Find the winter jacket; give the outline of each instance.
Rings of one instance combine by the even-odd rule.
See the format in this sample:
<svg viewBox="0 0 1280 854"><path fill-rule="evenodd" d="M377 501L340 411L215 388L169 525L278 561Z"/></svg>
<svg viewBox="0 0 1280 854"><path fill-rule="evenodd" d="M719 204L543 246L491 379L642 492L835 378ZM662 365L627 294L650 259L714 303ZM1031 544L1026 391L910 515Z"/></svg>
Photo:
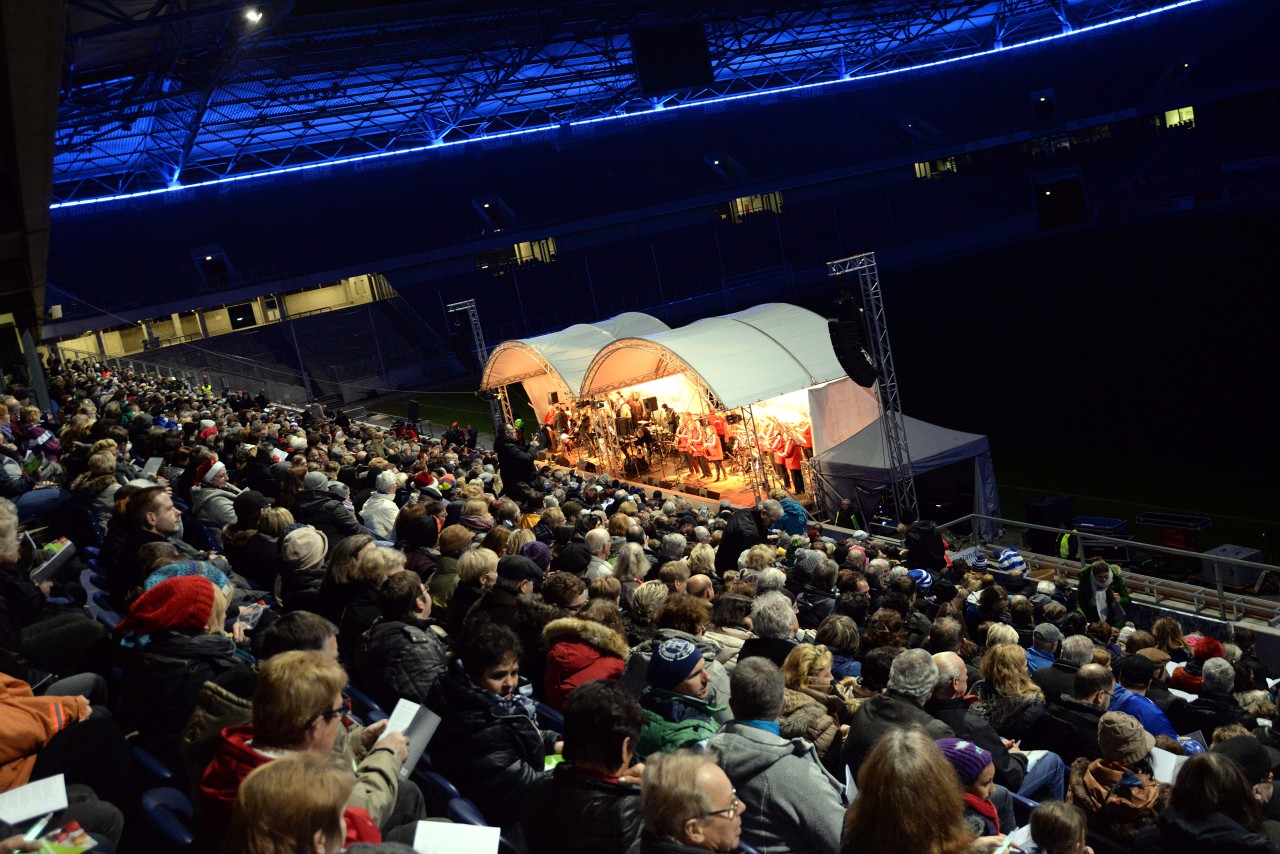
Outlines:
<svg viewBox="0 0 1280 854"><path fill-rule="evenodd" d="M187 635L175 632L164 632L155 635L129 638L122 644L119 658L123 671L119 706L125 728L137 729L144 746L156 753L164 761L176 761L179 755L179 738L196 705L204 684L235 670L249 669L249 665L236 652L234 641L222 634Z"/></svg>
<svg viewBox="0 0 1280 854"><path fill-rule="evenodd" d="M208 486L192 490L191 516L206 527L217 547L221 548L221 532L224 527L235 522L236 518L233 502L238 491Z"/></svg>
<svg viewBox="0 0 1280 854"><path fill-rule="evenodd" d="M835 591L820 589L811 585L806 585L796 598L799 624L802 629L817 629L820 623L833 612L836 600Z"/></svg>
<svg viewBox="0 0 1280 854"><path fill-rule="evenodd" d="M1203 662L1198 660L1191 660L1181 667L1175 668L1169 680L1169 687L1187 693L1200 694L1203 689Z"/></svg>
<svg viewBox="0 0 1280 854"><path fill-rule="evenodd" d="M738 569L739 555L752 546L766 542L768 530L758 510L750 508L737 511L731 516L722 536L721 542L716 551L715 567L717 574L723 577L726 571Z"/></svg>
<svg viewBox="0 0 1280 854"><path fill-rule="evenodd" d="M991 694L980 699L971 709L977 715L987 720L1002 737L1018 740L1025 736L1045 712L1045 702L1036 695L1026 695L1015 697L1005 697L995 694Z"/></svg>
<svg viewBox="0 0 1280 854"><path fill-rule="evenodd" d="M814 744L819 755L825 758L833 746L838 750L840 745L836 740L839 734L840 719L839 702L829 703L805 691L785 689L783 706L779 720L782 736L788 738L803 738Z"/></svg>
<svg viewBox="0 0 1280 854"><path fill-rule="evenodd" d="M110 522L114 507L114 499L120 484L113 474L108 474L95 476L87 473L77 478L71 485L72 496L77 502L86 507L94 514L101 528L105 531Z"/></svg>
<svg viewBox="0 0 1280 854"><path fill-rule="evenodd" d="M1131 600L1127 587L1120 572L1116 568L1111 569L1112 578L1107 588L1106 595L1108 604L1107 614L1100 618L1092 592L1091 570L1088 566L1079 571L1077 586L1077 610L1084 614L1087 622L1097 622L1104 618L1113 625L1122 626L1126 618L1124 609L1130 606ZM1120 598L1117 608L1111 596L1118 593Z"/></svg>
<svg viewBox="0 0 1280 854"><path fill-rule="evenodd" d="M985 719L968 711L962 698L944 699L931 698L924 704L924 711L951 728L956 737L968 740L991 753L995 771L995 782L1016 792L1020 789L1026 773L1028 758L1024 753L1010 753L999 735Z"/></svg>
<svg viewBox="0 0 1280 854"><path fill-rule="evenodd" d="M1072 762L1067 791L1067 801L1083 809L1087 813L1089 829L1125 845L1131 844L1142 829L1155 823L1159 814L1168 805L1170 786L1155 781L1145 774L1136 774L1118 763L1080 758Z"/></svg>
<svg viewBox="0 0 1280 854"><path fill-rule="evenodd" d="M730 693L728 671L717 661L720 649L717 643L704 635L696 636L672 629L658 629L651 640L646 641L633 648L628 656L621 680L624 686L634 695L639 697L648 685L647 672L649 662L655 649L668 639L679 638L693 642L698 647L704 658L706 671L711 681L707 697L708 704L717 707L727 707ZM716 713L716 719L723 723L733 716L726 709Z"/></svg>
<svg viewBox="0 0 1280 854"><path fill-rule="evenodd" d="M1179 703L1170 706L1169 715L1170 723L1178 733L1186 734L1199 730L1207 738L1212 738L1213 731L1222 726L1238 723L1251 730L1256 724L1255 718L1242 707L1233 695L1224 692L1204 691L1198 698L1189 703Z"/></svg>
<svg viewBox="0 0 1280 854"><path fill-rule="evenodd" d="M360 523L353 512L347 508L340 497L325 490L307 489L301 491L295 498L292 510L296 523L310 525L323 532L327 538L330 550L345 537L369 532Z"/></svg>
<svg viewBox="0 0 1280 854"><path fill-rule="evenodd" d="M751 630L740 627L717 627L708 629L705 633L705 637L715 642L721 648L716 659L724 667L727 673L732 674L744 642L752 636Z"/></svg>
<svg viewBox="0 0 1280 854"><path fill-rule="evenodd" d="M766 658L781 667L790 653L795 648L796 642L793 638L772 638L753 637L745 641L739 655L739 660L757 656Z"/></svg>
<svg viewBox="0 0 1280 854"><path fill-rule="evenodd" d="M1048 707L1046 712L1031 729L1023 740L1022 746L1026 749L1042 749L1051 751L1068 760L1082 757L1089 760L1100 759L1102 754L1098 740L1098 722L1107 711L1116 711L1115 707L1103 708L1064 696L1059 703Z"/></svg>
<svg viewBox="0 0 1280 854"><path fill-rule="evenodd" d="M726 711L721 707L717 708L705 700L675 694L650 687L645 689L639 699L645 718L645 724L636 749L636 755L643 758L655 753L664 753L692 745L705 739L719 729L719 725L712 717L714 713Z"/></svg>
<svg viewBox="0 0 1280 854"><path fill-rule="evenodd" d="M352 678L381 708L390 711L401 697L420 704L425 704L435 683L448 666L448 645L434 628L435 624L428 620L410 623L380 619L359 638L350 667Z"/></svg>
<svg viewBox="0 0 1280 854"><path fill-rule="evenodd" d="M353 661L357 645L364 633L382 617L382 613L377 604L377 587L372 581L362 580L355 580L340 588L345 602L338 624L339 628L338 642L341 655L344 661Z"/></svg>
<svg viewBox="0 0 1280 854"><path fill-rule="evenodd" d="M255 589L273 592L281 567L278 540L255 530L239 531L232 526L224 529L221 535L221 552L235 570L249 580Z"/></svg>
<svg viewBox="0 0 1280 854"><path fill-rule="evenodd" d="M909 698L890 691L867 698L853 717L842 750L842 759L855 778L864 760L881 736L892 729L907 727L914 722L923 725L932 739L950 737L955 734L950 727L932 716Z"/></svg>
<svg viewBox="0 0 1280 854"><path fill-rule="evenodd" d="M479 584L459 582L456 587L450 601L450 606L444 618L444 625L450 637L458 637L462 632L466 618L472 608L486 593L486 589Z"/></svg>
<svg viewBox="0 0 1280 854"><path fill-rule="evenodd" d="M360 512L360 518L367 527L384 539L392 539L394 532L395 522L400 508L395 504L394 496L379 492L374 492L364 503Z"/></svg>
<svg viewBox="0 0 1280 854"><path fill-rule="evenodd" d="M525 804L521 823L529 854L596 854L600 852L625 852L639 838L643 825L640 809L640 791L637 785L603 779L573 770L572 763L564 763L557 767L551 776L532 785Z"/></svg>
<svg viewBox="0 0 1280 854"><path fill-rule="evenodd" d="M438 559L435 571L428 580L428 590L431 596L433 609L437 619L448 619L451 600L459 583L459 578L457 569L458 555L442 556Z"/></svg>
<svg viewBox="0 0 1280 854"><path fill-rule="evenodd" d="M537 477L535 464L536 452L527 445L499 434L495 439L494 450L498 456L500 470L502 474L504 487L501 494L505 495L519 483L533 484Z"/></svg>
<svg viewBox="0 0 1280 854"><path fill-rule="evenodd" d="M1221 813L1213 812L1203 816L1192 816L1170 807L1163 811L1154 825L1146 827L1138 834L1133 846L1133 854L1201 854L1212 851L1216 854L1278 854L1280 848L1266 836L1251 831Z"/></svg>
<svg viewBox="0 0 1280 854"><path fill-rule="evenodd" d="M1108 710L1128 714L1137 719L1148 732L1155 736L1165 735L1177 739L1177 733L1166 715L1155 702L1143 695L1135 693L1120 685L1116 685Z"/></svg>
<svg viewBox="0 0 1280 854"><path fill-rule="evenodd" d="M195 708L180 735L179 747L188 775L187 779L194 784L200 780L204 771L212 761L220 741L222 731L229 727L247 726L252 723L252 685L256 683L256 677L244 681L248 696L244 696L214 681L207 682L202 686Z"/></svg>
<svg viewBox="0 0 1280 854"><path fill-rule="evenodd" d="M776 523L778 528L791 535L804 535L808 528L808 517L803 508L794 498L787 498L781 499L780 503L784 513L783 517Z"/></svg>
<svg viewBox="0 0 1280 854"><path fill-rule="evenodd" d="M824 769L815 746L802 738L782 738L770 732L740 723L730 723L708 739L708 745L720 753L719 764L731 781L739 798L751 806L742 815L742 833L761 854L787 854L791 852L817 852L831 854L838 851L845 801L842 785Z"/></svg>
<svg viewBox="0 0 1280 854"><path fill-rule="evenodd" d="M276 757L258 751L249 745L253 737L253 726L235 726L224 730L212 761L205 770L197 791L198 813L202 837L208 840L218 839L225 832L240 784L251 771ZM348 842L352 841L354 828L362 828L365 833L353 841L381 842L381 836L376 827L370 828L369 821L380 827L390 816L396 800L401 762L393 751L382 749L364 754L361 746L359 760L355 767L356 785L346 803L345 815L348 825ZM352 746L361 744L357 736L347 740ZM352 820L352 811L358 812L357 821Z"/></svg>
<svg viewBox="0 0 1280 854"><path fill-rule="evenodd" d="M6 791L27 784L39 752L51 739L70 725L86 717L88 710L83 699L78 697L34 696L28 684L11 676L0 673L0 749L0 791Z"/></svg>
<svg viewBox="0 0 1280 854"><path fill-rule="evenodd" d="M1031 674L1031 679L1042 690L1047 705L1051 706L1060 702L1063 696L1072 697L1074 686L1074 677L1079 668L1077 665L1058 659L1050 666L1039 669Z"/></svg>
<svg viewBox="0 0 1280 854"><path fill-rule="evenodd" d="M508 707L494 694L475 685L458 664L453 664L438 680L428 699L428 706L443 719L429 746L433 767L455 784L462 795L473 801L492 827L509 827L518 821L520 806L531 786L549 775L544 769L545 757L552 749L559 734L540 731L535 721L516 704Z"/></svg>
<svg viewBox="0 0 1280 854"><path fill-rule="evenodd" d="M551 621L542 632L546 649L545 702L557 711L561 711L571 692L584 683L598 679L619 679L624 669L628 653L626 641L620 634L601 624L569 616Z"/></svg>

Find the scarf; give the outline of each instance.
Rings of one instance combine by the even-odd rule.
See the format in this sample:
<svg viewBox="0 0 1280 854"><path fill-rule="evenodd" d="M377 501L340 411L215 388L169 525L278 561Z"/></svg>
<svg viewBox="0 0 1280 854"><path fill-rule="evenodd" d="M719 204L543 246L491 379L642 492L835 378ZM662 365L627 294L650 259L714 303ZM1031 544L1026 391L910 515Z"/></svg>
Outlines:
<svg viewBox="0 0 1280 854"><path fill-rule="evenodd" d="M534 722L538 720L535 701L518 690L509 698L504 698L489 691L496 701L495 705L503 715L524 715Z"/></svg>
<svg viewBox="0 0 1280 854"><path fill-rule="evenodd" d="M963 795L966 806L973 809L992 824L994 828L992 836L1000 834L1000 825L998 813L994 803L989 800L979 798L966 790Z"/></svg>

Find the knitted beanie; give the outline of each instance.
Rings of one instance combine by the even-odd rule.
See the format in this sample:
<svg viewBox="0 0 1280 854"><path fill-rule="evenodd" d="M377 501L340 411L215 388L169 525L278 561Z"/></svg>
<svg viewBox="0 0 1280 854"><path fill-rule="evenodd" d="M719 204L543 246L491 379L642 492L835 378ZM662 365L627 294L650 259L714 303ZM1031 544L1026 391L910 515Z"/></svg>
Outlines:
<svg viewBox="0 0 1280 854"><path fill-rule="evenodd" d="M541 568L545 571L550 565L552 558L551 552L549 548L546 544L539 541L534 541L523 545L520 549L519 554L530 559Z"/></svg>
<svg viewBox="0 0 1280 854"><path fill-rule="evenodd" d="M321 564L328 549L327 539L324 533L310 526L300 526L286 533L281 541L281 557L289 567L295 570L306 570Z"/></svg>
<svg viewBox="0 0 1280 854"><path fill-rule="evenodd" d="M187 575L164 580L134 600L122 625L123 633L150 634L168 630L197 632L204 629L213 613L215 594L214 583L202 575Z"/></svg>
<svg viewBox="0 0 1280 854"><path fill-rule="evenodd" d="M226 574L213 563L206 561L181 561L161 566L150 574L143 583L144 591L150 590L168 579L186 576L200 576L209 579L219 589L229 588L231 584Z"/></svg>
<svg viewBox="0 0 1280 854"><path fill-rule="evenodd" d="M328 478L323 472L313 471L308 473L304 476L303 485L303 489L314 490L324 490L328 483Z"/></svg>
<svg viewBox="0 0 1280 854"><path fill-rule="evenodd" d="M943 738L935 741L945 758L955 769L962 786L967 787L974 783L988 765L992 763L992 756L990 752L969 741L957 738Z"/></svg>
<svg viewBox="0 0 1280 854"><path fill-rule="evenodd" d="M694 643L684 638L670 638L659 645L654 651L647 669L647 681L652 687L669 691L685 680L703 658L702 654Z"/></svg>
<svg viewBox="0 0 1280 854"><path fill-rule="evenodd" d="M933 585L933 579L930 573L924 569L910 569L907 574L915 583L919 595L926 596L928 595Z"/></svg>
<svg viewBox="0 0 1280 854"><path fill-rule="evenodd" d="M1117 762L1123 765L1130 766L1140 761L1149 755L1155 743L1154 737L1144 730L1140 722L1132 716L1119 712L1107 712L1099 719L1098 730L1098 740L1103 759Z"/></svg>

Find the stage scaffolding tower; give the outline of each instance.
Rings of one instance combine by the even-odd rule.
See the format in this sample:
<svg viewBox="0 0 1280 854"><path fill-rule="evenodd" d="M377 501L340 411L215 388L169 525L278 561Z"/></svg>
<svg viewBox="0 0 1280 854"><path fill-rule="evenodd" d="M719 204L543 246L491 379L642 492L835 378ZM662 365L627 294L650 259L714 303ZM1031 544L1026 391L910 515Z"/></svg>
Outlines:
<svg viewBox="0 0 1280 854"><path fill-rule="evenodd" d="M827 265L830 276L857 275L861 289L866 336L870 352L879 373L877 388L882 415L881 419L890 464L890 492L897 521L916 521L919 512L906 431L902 412L875 256L873 251L831 261Z"/></svg>
<svg viewBox="0 0 1280 854"><path fill-rule="evenodd" d="M482 371L487 360L488 352L474 299L446 305L446 312L451 315L460 312L465 312L470 325L476 359ZM504 423L514 423L505 386L498 390L497 399L490 399L489 404L495 439L502 434Z"/></svg>

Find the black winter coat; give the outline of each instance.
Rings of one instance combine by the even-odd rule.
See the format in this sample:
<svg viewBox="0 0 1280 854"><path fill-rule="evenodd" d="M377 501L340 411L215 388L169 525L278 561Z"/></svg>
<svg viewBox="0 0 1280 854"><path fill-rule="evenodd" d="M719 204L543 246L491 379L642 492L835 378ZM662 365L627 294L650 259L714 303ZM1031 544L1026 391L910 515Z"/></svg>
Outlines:
<svg viewBox="0 0 1280 854"><path fill-rule="evenodd" d="M533 720L516 709L504 709L499 704L497 696L476 686L459 665L454 664L438 680L428 699L428 706L443 719L429 746L433 767L457 786L461 794L474 802L490 826L507 828L519 821L521 804L530 786L549 776L544 769L545 757L559 737L555 732L541 733Z"/></svg>
<svg viewBox="0 0 1280 854"><path fill-rule="evenodd" d="M347 509L340 497L324 490L301 490L295 499L292 511L296 522L313 526L325 534L331 549L343 538L357 534L368 533L351 510Z"/></svg>
<svg viewBox="0 0 1280 854"><path fill-rule="evenodd" d="M346 600L337 624L339 628L338 643L343 660L353 660L357 645L363 634L381 618L382 614L377 604L377 588L371 581L357 580L338 588Z"/></svg>
<svg viewBox="0 0 1280 854"><path fill-rule="evenodd" d="M512 493L517 483L533 484L537 478L535 463L536 452L527 445L499 435L495 440L494 449L497 453L503 484L503 495Z"/></svg>
<svg viewBox="0 0 1280 854"><path fill-rule="evenodd" d="M715 563L716 573L722 577L727 571L737 569L738 559L741 553L752 546L766 542L768 531L760 513L755 509L743 509L735 512L729 521L716 552Z"/></svg>
<svg viewBox="0 0 1280 854"><path fill-rule="evenodd" d="M1215 729L1235 723L1239 723L1251 731L1256 724L1254 717L1244 710L1230 693L1205 691L1196 700L1185 704L1172 704L1168 710L1171 725L1180 734L1187 734L1198 730L1207 738L1211 738Z"/></svg>
<svg viewBox="0 0 1280 854"><path fill-rule="evenodd" d="M824 590L806 584L796 598L799 624L802 629L817 629L823 620L833 612L836 599L835 592L830 590Z"/></svg>
<svg viewBox="0 0 1280 854"><path fill-rule="evenodd" d="M359 638L351 664L351 677L385 710L390 712L401 697L420 704L426 703L432 687L448 666L448 647L444 640L431 629L432 620L410 623L381 619Z"/></svg>
<svg viewBox="0 0 1280 854"><path fill-rule="evenodd" d="M1027 761L1025 754L1010 754L1000 737L985 719L968 712L962 699L951 699L945 700L931 699L923 706L926 712L952 729L956 737L968 740L991 753L995 771L995 782L1013 791L1020 789L1026 773Z"/></svg>
<svg viewBox="0 0 1280 854"><path fill-rule="evenodd" d="M1235 821L1218 812L1199 817L1190 816L1170 807L1162 812L1155 825L1143 829L1136 838L1133 848L1134 854L1201 854L1206 851L1212 851L1216 854L1276 854L1280 849L1264 835L1253 833Z"/></svg>
<svg viewBox="0 0 1280 854"><path fill-rule="evenodd" d="M551 777L534 784L526 801L522 825L530 854L595 854L607 851L626 851L638 838L643 827L639 787L633 784L610 782L575 772L567 762L557 767Z"/></svg>

